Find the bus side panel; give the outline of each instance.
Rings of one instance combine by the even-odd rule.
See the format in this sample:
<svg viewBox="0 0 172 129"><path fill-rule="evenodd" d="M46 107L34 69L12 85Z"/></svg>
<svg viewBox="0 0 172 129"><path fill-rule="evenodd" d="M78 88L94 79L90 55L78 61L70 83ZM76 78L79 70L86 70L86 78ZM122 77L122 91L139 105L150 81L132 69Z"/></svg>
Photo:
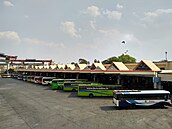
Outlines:
<svg viewBox="0 0 172 129"><path fill-rule="evenodd" d="M111 90L94 90L93 93L94 96L105 96L103 97L108 96L113 96L113 91Z"/></svg>
<svg viewBox="0 0 172 129"><path fill-rule="evenodd" d="M60 89L59 90L63 89L63 87L64 83L53 82L51 84L51 88L54 90Z"/></svg>
<svg viewBox="0 0 172 129"><path fill-rule="evenodd" d="M89 96L89 94L92 93L86 90L78 90L78 96Z"/></svg>
<svg viewBox="0 0 172 129"><path fill-rule="evenodd" d="M131 104L129 103L125 100L119 100L119 108L127 108L131 107Z"/></svg>
<svg viewBox="0 0 172 129"><path fill-rule="evenodd" d="M134 106L132 105L139 107L149 107L147 106L156 107L162 107L164 105L168 105L169 107L170 103L170 99L169 101L159 100L119 100L119 107L122 108L126 108Z"/></svg>
<svg viewBox="0 0 172 129"><path fill-rule="evenodd" d="M98 96L96 97L101 96L113 96L113 91L111 90L79 90L78 92L78 96L90 96L88 95L93 94L93 96Z"/></svg>
<svg viewBox="0 0 172 129"><path fill-rule="evenodd" d="M78 89L78 86L73 85L71 86L66 85L66 86L63 87L63 90L66 91L72 91L74 88L77 92Z"/></svg>

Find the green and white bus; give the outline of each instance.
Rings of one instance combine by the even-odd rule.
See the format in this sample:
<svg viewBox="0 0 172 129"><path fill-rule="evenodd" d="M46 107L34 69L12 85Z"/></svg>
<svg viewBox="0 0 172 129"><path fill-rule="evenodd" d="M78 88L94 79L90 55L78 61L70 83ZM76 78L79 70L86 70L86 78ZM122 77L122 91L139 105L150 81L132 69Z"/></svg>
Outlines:
<svg viewBox="0 0 172 129"><path fill-rule="evenodd" d="M56 90L62 90L64 85L64 82L85 82L88 80L84 79L53 79L51 83L51 89Z"/></svg>
<svg viewBox="0 0 172 129"><path fill-rule="evenodd" d="M98 85L96 86L100 85L104 85L100 83L96 83L84 81L75 81L73 82L64 82L63 90L66 91L74 91L72 92L77 91L78 91L78 86L83 86L81 85L86 86L84 85L90 86L95 85L93 86Z"/></svg>
<svg viewBox="0 0 172 129"><path fill-rule="evenodd" d="M99 96L111 96L112 98L113 94L113 91L116 90L122 89L122 86L120 85L94 85L88 86L90 85L86 85L84 86L78 86L78 96L86 96L90 97Z"/></svg>

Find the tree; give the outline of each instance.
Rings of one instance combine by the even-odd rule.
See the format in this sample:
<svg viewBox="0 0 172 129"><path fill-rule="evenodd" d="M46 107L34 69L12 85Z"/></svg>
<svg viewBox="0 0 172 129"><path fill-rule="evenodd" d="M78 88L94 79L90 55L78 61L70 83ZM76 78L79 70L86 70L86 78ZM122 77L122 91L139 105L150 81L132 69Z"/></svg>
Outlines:
<svg viewBox="0 0 172 129"><path fill-rule="evenodd" d="M70 63L76 65L78 63L72 62Z"/></svg>
<svg viewBox="0 0 172 129"><path fill-rule="evenodd" d="M129 63L135 63L136 61L136 59L135 58L130 56L131 55L125 55L123 54L117 57L113 56L115 57L111 57L101 62L104 64L110 64L114 62L118 62Z"/></svg>
<svg viewBox="0 0 172 129"><path fill-rule="evenodd" d="M128 63L135 63L136 61L137 60L133 57L129 55L125 55L123 54L120 56L118 56L118 60L119 62Z"/></svg>
<svg viewBox="0 0 172 129"><path fill-rule="evenodd" d="M84 59L80 58L79 60L79 64L89 64L90 62Z"/></svg>
<svg viewBox="0 0 172 129"><path fill-rule="evenodd" d="M111 57L101 62L104 64L111 64L113 62L118 62L118 58L114 56L115 57Z"/></svg>

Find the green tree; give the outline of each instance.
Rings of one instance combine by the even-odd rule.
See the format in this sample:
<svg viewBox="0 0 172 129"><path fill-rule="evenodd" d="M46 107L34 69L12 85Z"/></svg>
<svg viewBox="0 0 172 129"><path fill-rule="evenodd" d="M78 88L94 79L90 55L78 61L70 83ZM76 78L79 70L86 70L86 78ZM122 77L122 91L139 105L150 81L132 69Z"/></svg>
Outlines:
<svg viewBox="0 0 172 129"><path fill-rule="evenodd" d="M135 63L136 62L136 58L133 57L129 55L125 55L123 54L120 56L118 56L118 60L119 62L128 63Z"/></svg>
<svg viewBox="0 0 172 129"><path fill-rule="evenodd" d="M118 58L114 56L115 57L111 57L101 62L104 64L111 64L113 62L118 62Z"/></svg>
<svg viewBox="0 0 172 129"><path fill-rule="evenodd" d="M129 55L125 55L123 54L117 57L113 56L115 57L111 57L101 62L104 64L110 64L114 62L118 62L129 63L135 63L136 61L137 60L133 57Z"/></svg>
<svg viewBox="0 0 172 129"><path fill-rule="evenodd" d="M84 59L80 58L79 60L79 64L90 64L90 62Z"/></svg>

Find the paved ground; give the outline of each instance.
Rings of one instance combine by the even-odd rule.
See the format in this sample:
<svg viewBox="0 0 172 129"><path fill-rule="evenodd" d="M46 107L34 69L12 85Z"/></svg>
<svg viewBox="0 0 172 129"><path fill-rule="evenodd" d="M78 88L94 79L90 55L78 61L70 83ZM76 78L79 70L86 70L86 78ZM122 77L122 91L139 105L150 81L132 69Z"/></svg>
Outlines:
<svg viewBox="0 0 172 129"><path fill-rule="evenodd" d="M163 109L139 109L117 110L115 109L111 98L95 98L91 99L87 98L79 98L74 94L68 93L70 92L54 91L50 90L46 87L40 86L34 84L12 79L8 78L0 78L0 129L119 129L131 129L135 128L146 129L172 129L172 107L167 108Z"/></svg>

